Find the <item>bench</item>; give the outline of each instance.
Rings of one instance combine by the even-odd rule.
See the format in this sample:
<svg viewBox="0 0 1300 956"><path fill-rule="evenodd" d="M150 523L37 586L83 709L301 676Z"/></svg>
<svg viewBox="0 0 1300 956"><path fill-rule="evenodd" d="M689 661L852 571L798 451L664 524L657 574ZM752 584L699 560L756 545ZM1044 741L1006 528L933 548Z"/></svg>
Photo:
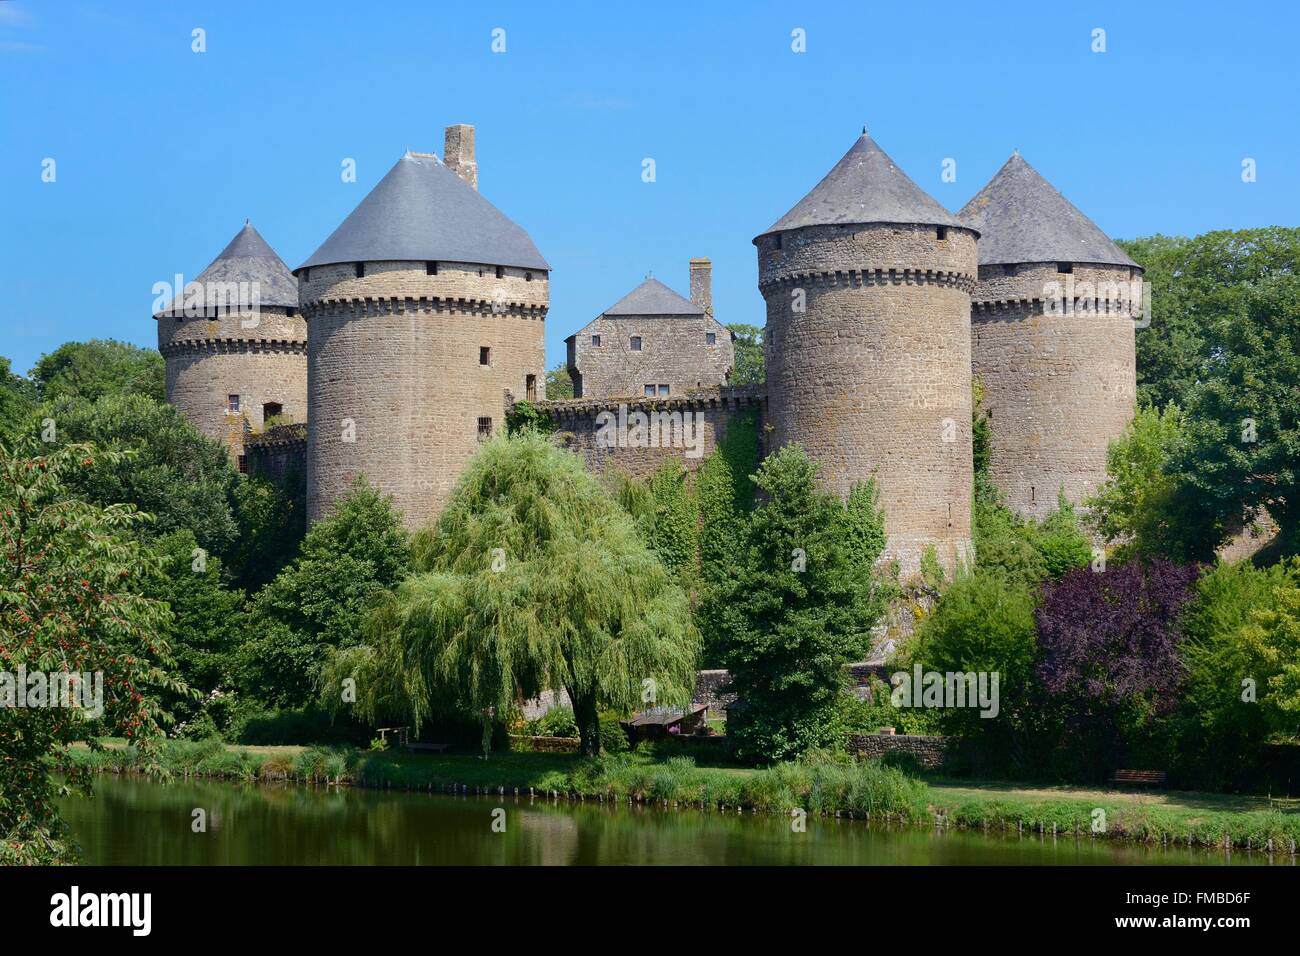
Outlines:
<svg viewBox="0 0 1300 956"><path fill-rule="evenodd" d="M1159 786L1165 783L1167 775L1165 771L1120 769L1115 771L1111 782L1115 784L1150 786Z"/></svg>
<svg viewBox="0 0 1300 956"><path fill-rule="evenodd" d="M450 745L443 743L408 742L404 746L410 752L425 752L442 753L448 750Z"/></svg>

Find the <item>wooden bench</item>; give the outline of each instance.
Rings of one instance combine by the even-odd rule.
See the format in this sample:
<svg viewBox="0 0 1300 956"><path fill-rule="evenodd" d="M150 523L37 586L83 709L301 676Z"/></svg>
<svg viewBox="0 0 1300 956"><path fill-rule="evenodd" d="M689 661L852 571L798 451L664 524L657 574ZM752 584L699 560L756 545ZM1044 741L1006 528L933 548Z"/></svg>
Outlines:
<svg viewBox="0 0 1300 956"><path fill-rule="evenodd" d="M1127 769L1120 769L1115 771L1111 782L1115 784L1143 786L1157 786L1165 784L1167 773L1163 771Z"/></svg>
<svg viewBox="0 0 1300 956"><path fill-rule="evenodd" d="M410 752L425 752L442 753L448 750L450 745L443 743L408 742L404 746Z"/></svg>

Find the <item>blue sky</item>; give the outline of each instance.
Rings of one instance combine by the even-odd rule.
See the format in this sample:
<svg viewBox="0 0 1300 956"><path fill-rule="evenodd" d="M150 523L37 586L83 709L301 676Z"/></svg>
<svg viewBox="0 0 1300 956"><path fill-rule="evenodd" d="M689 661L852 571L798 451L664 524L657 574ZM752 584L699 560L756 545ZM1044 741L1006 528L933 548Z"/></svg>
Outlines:
<svg viewBox="0 0 1300 956"><path fill-rule="evenodd" d="M563 341L650 273L686 294L689 257L712 257L716 314L722 321L763 324L752 239L804 195L849 148L863 124L912 178L949 208L958 209L1016 149L1112 237L1300 223L1300 14L1294 4L978 3L495 4L314 2L310 3L0 0L0 276L5 294L0 349L21 372L64 341L105 336L153 347L152 285L180 271L192 279L250 217L292 269L307 258L406 149L441 152L445 124L475 124L481 192L528 231L553 267L547 365L563 360ZM358 183L340 181L343 159L356 159ZM957 181L941 182L943 159L956 159ZM191 51L193 29L206 30L207 52ZM505 29L506 52L491 52L493 28ZM1241 163L1256 160L1257 182L1242 183ZM45 158L56 160L57 181L41 182ZM806 53L791 51L794 29L806 32ZM645 157L656 162L656 182L641 181ZM1091 52L1096 28L1106 30L1106 52Z"/></svg>

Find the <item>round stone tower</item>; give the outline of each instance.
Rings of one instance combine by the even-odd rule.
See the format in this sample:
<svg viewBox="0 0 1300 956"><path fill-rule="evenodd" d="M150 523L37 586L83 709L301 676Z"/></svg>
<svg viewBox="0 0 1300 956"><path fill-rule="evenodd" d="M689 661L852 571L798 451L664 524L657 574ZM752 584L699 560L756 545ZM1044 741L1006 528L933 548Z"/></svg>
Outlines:
<svg viewBox="0 0 1300 956"><path fill-rule="evenodd" d="M984 391L984 403L991 425L990 474L1010 508L1040 519L1056 508L1059 493L1079 504L1106 479L1106 450L1133 416L1136 396L1135 319L1141 308L1142 269L1016 152L958 215L979 233L979 281L973 296L971 321L973 370Z"/></svg>
<svg viewBox="0 0 1300 956"><path fill-rule="evenodd" d="M865 132L823 180L779 221L757 238L760 289L766 301L766 374L773 449L797 441L819 462L825 486L844 496L854 484L876 477L888 535L885 558L897 560L904 575L916 572L929 548L947 569L968 556L971 545L972 436L971 432L970 293L975 281L977 232L956 219L907 177Z"/></svg>
<svg viewBox="0 0 1300 956"><path fill-rule="evenodd" d="M472 126L449 127L443 163L432 154L406 153L317 251L295 272L308 329L308 377L307 510L312 522L326 515L359 475L393 498L409 527L425 526L437 517L468 459L489 436L504 432L506 407L515 399L544 399L544 320L548 306L548 265L526 233L477 192Z"/></svg>
<svg viewBox="0 0 1300 956"><path fill-rule="evenodd" d="M176 276L175 298L157 315L158 347L165 359L167 400L207 436L225 444L242 471L244 437L265 428L268 422L305 422L307 414L306 326L298 310L297 285L287 266L248 222L213 262L191 283Z"/></svg>

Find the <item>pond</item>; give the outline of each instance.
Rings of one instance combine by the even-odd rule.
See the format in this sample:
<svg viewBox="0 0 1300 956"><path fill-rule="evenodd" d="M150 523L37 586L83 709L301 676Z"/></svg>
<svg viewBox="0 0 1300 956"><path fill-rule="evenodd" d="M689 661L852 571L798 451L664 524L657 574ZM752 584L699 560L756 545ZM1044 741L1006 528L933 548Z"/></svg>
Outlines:
<svg viewBox="0 0 1300 956"><path fill-rule="evenodd" d="M96 780L94 798L69 797L62 803L65 817L89 865L218 865L229 864L374 865L505 864L584 865L665 864L756 865L815 864L864 865L942 865L1235 864L1268 862L1263 854L1151 847L1069 837L999 835L878 826L860 821L809 817L805 833L792 832L791 820L778 816L561 802L523 797L458 796L340 788L251 785L191 781L162 784L142 778L103 775ZM206 813L206 832L193 832L194 810Z"/></svg>

